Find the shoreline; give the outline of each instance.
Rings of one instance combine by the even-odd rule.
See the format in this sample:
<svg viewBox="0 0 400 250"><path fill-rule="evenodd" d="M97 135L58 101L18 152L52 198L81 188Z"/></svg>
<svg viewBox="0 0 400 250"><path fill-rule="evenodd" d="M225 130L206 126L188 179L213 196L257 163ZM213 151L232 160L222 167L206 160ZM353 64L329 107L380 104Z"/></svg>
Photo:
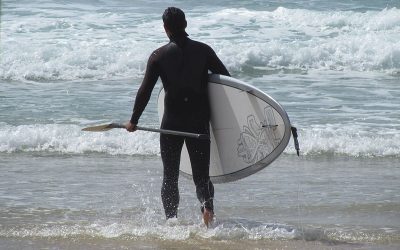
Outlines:
<svg viewBox="0 0 400 250"><path fill-rule="evenodd" d="M189 244L193 241L212 241L216 244L229 244L242 239L255 248L259 242L283 238L283 242L317 242L311 244L346 244L374 244L387 246L391 242L400 244L399 210L400 196L396 193L400 176L400 167L396 167L397 158L374 159L345 157L302 157L283 155L272 164L256 174L235 182L215 185L218 228L205 234L198 226L200 219L192 179L180 178L181 203L179 212L180 224L171 228L165 225L159 193L162 177L162 165L159 156L122 156L98 154L80 155L33 153L0 154L4 175L0 180L3 184L0 188L0 202L4 205L0 212L0 241L25 243L31 241L38 244L49 244L53 241L71 239L88 245L87 239L113 242L128 239L127 245L131 239L152 245L165 237L169 243ZM281 248L283 243L277 243Z"/></svg>
<svg viewBox="0 0 400 250"><path fill-rule="evenodd" d="M182 241L157 239L155 240L148 240L135 238L129 239L121 239L89 238L82 239L78 238L66 239L26 238L22 239L8 238L0 238L0 246L10 250L17 249L46 249L50 248L63 249L200 249L219 249L223 250L264 249L288 249L311 250L349 250L353 249L364 250L396 250L400 248L400 243L372 243L368 242L364 243L339 243L299 240L256 240L218 241L210 239Z"/></svg>

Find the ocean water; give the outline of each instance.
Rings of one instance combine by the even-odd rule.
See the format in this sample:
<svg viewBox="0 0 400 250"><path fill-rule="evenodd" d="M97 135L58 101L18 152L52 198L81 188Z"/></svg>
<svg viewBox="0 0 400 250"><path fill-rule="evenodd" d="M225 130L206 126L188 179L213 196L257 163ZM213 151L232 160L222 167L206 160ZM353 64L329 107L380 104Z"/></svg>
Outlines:
<svg viewBox="0 0 400 250"><path fill-rule="evenodd" d="M400 245L400 1L328 1L324 0L304 1L167 1L151 0L23 1L1 1L0 30L0 249L89 249L131 248L172 249L397 249ZM135 94L141 82L148 57L151 52L168 41L162 26L161 13L167 6L179 6L186 12L189 36L212 46L233 76L254 85L279 101L299 131L301 157L297 157L291 140L283 154L271 165L257 174L236 182L216 185L216 223L208 230L201 224L199 206L192 181L184 178L180 179L181 198L178 221L165 223L160 197L162 167L159 150L158 134L140 131L129 134L122 130L99 133L82 132L81 128L89 125L129 119ZM158 127L158 117L154 95L140 121L141 125Z"/></svg>

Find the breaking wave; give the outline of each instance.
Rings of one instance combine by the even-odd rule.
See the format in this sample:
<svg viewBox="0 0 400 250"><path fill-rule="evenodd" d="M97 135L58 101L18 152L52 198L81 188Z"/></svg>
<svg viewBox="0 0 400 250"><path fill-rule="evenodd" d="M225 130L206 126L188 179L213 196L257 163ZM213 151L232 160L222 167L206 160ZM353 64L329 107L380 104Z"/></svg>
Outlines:
<svg viewBox="0 0 400 250"><path fill-rule="evenodd" d="M309 69L342 71L379 72L394 75L400 75L400 10L395 8L364 12L342 11L320 11L279 7L272 11L259 11L242 8L232 8L205 13L188 11L188 31L193 38L209 43L215 50L230 70L247 74L260 69L267 74L276 70L288 69L303 72ZM9 13L5 10L2 19L2 44L0 68L0 79L5 80L30 81L62 81L111 79L142 76L148 55L155 49L167 41L158 15L144 15L140 13L110 12L98 11L93 7L68 9L70 15L54 10L51 14L40 8L19 7ZM15 19L18 12L24 14Z"/></svg>
<svg viewBox="0 0 400 250"><path fill-rule="evenodd" d="M30 152L43 152L73 154L102 153L113 155L152 155L157 156L160 154L159 143L159 135L155 133L140 131L131 134L121 130L114 130L109 132L101 133L82 132L80 126L76 125L55 124L35 125L24 125L14 126L3 124L0 128L0 152L7 153ZM398 157L400 154L400 133L395 129L369 132L357 127L343 127L331 125L325 126L320 125L305 129L299 129L299 137L301 154L310 156L317 155L345 155L353 157ZM295 154L295 149L291 140L285 152L287 154Z"/></svg>

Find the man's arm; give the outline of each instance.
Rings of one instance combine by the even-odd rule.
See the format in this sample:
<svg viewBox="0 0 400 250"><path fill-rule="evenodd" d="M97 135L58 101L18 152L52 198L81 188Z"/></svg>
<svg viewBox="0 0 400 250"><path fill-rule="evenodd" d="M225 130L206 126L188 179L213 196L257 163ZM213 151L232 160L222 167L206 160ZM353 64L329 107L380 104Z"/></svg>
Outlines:
<svg viewBox="0 0 400 250"><path fill-rule="evenodd" d="M223 63L222 62L218 57L212 48L211 47L209 52L208 59L208 66L210 71L215 74L219 74L223 75L230 76L230 74Z"/></svg>
<svg viewBox="0 0 400 250"><path fill-rule="evenodd" d="M153 53L150 57L148 61L144 78L140 87L137 93L134 104L132 115L130 121L126 126L127 130L131 132L135 131L137 123L149 100L153 89L158 79L159 75L158 65L155 60L155 54Z"/></svg>

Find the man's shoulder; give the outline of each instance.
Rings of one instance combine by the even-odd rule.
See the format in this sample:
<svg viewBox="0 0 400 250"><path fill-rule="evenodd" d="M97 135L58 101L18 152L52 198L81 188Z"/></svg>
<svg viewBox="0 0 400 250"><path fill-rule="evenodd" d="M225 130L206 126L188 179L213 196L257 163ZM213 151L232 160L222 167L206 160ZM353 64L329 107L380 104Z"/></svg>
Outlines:
<svg viewBox="0 0 400 250"><path fill-rule="evenodd" d="M195 40L189 39L189 40L194 46L201 47L207 49L211 49L211 47L207 44L206 43Z"/></svg>
<svg viewBox="0 0 400 250"><path fill-rule="evenodd" d="M171 42L169 42L165 44L153 51L153 53L157 52L157 53L167 49L170 45L171 47Z"/></svg>
<svg viewBox="0 0 400 250"><path fill-rule="evenodd" d="M160 56L163 52L164 51L165 51L167 46L169 45L167 44L164 45L156 49L151 53L149 57L149 61L156 61Z"/></svg>
<svg viewBox="0 0 400 250"><path fill-rule="evenodd" d="M165 44L160 47L156 49L151 53L150 57L156 58L162 55L163 54L164 54L172 48L170 47L175 45L174 44L170 42L166 44Z"/></svg>
<svg viewBox="0 0 400 250"><path fill-rule="evenodd" d="M191 49L192 49L196 51L200 51L206 55L208 55L212 54L214 50L207 44L206 43L194 40L189 40L191 44Z"/></svg>

